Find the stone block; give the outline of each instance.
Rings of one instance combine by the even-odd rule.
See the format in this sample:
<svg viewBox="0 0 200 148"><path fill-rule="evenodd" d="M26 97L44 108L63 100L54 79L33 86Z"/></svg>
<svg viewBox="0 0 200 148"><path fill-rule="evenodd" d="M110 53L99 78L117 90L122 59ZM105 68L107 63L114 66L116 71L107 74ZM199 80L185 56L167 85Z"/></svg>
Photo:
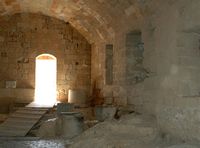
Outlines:
<svg viewBox="0 0 200 148"><path fill-rule="evenodd" d="M10 5L14 3L15 2L17 1L15 0L5 0L5 2L4 0L5 4L9 6Z"/></svg>
<svg viewBox="0 0 200 148"><path fill-rule="evenodd" d="M77 136L83 132L83 118L81 114L77 113L63 113L61 117L62 121L62 129L61 136L65 138L72 138L76 136Z"/></svg>
<svg viewBox="0 0 200 148"><path fill-rule="evenodd" d="M62 114L62 112L72 112L74 109L74 105L69 103L58 103L57 106L57 112L58 114Z"/></svg>
<svg viewBox="0 0 200 148"><path fill-rule="evenodd" d="M116 114L116 109L117 111L116 107L108 106L103 107L105 106L98 106L96 107L95 108L95 116L97 120L102 121L106 120L107 119L113 119L115 114Z"/></svg>

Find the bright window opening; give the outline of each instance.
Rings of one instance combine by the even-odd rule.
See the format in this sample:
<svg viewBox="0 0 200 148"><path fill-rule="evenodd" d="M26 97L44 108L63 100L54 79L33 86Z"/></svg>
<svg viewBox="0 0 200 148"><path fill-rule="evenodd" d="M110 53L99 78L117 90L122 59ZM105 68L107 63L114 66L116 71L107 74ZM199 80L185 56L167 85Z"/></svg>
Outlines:
<svg viewBox="0 0 200 148"><path fill-rule="evenodd" d="M57 67L57 58L49 54L43 54L36 57L36 73L35 92L35 99L34 103L35 103L42 106L50 106L56 103L56 89Z"/></svg>

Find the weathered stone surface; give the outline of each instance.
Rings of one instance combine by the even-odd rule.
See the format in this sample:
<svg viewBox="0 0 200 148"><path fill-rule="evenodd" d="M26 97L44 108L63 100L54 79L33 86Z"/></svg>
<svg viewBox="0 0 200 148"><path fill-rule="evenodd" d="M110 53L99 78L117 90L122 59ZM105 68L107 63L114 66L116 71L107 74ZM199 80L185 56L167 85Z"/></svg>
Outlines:
<svg viewBox="0 0 200 148"><path fill-rule="evenodd" d="M76 136L77 136L83 132L83 118L80 114L72 112L68 112L64 113L64 111L61 115L60 113L59 116L55 118L46 120L47 121L42 122L40 127L36 134L38 137L43 138L56 138L60 137L68 139L72 138Z"/></svg>
<svg viewBox="0 0 200 148"><path fill-rule="evenodd" d="M61 60L59 64L61 74L58 78L58 84L61 89L69 89L69 83L73 86L81 85L90 90L90 79L88 77L91 69L92 84L96 84L97 88L101 90L102 97L109 97L105 94L113 94L113 99L116 105L125 105L129 104L133 105L137 112L141 112L155 115L158 119L158 123L163 132L177 137L184 140L199 141L198 123L199 121L199 102L200 78L199 39L200 13L199 9L200 3L198 0L112 0L109 1L101 0L96 1L92 0L41 0L2 0L0 3L0 11L1 15L13 14L17 12L27 12L40 13L60 19L70 23L92 43L91 62L87 59L78 61L74 65L74 60L77 59L76 52L80 54L89 53L88 50L72 51L71 48L77 48L77 41L80 49L86 49L90 48L88 44L78 42L76 32L72 36L67 33L63 36L62 30L55 33L59 35L54 38L53 45L51 40L44 37L51 37L55 35L54 31L48 33L47 28L56 29L54 25L49 26L45 25L41 33L36 33L36 28L41 28L42 21L33 17L34 22L30 21L34 27L31 30L32 38L27 38L22 36L29 37L29 33L25 35L19 28L29 28L29 24L20 22L10 16L4 17L0 20L1 22L0 34L5 34L0 40L1 50L1 59L0 78L10 79L12 75L18 74L15 79L24 78L18 84L25 87L29 86L26 80L33 80L29 83L33 86L34 75L31 70L34 69L34 57L38 54L36 49L40 48L41 52L46 52L43 47L53 48L56 50L51 50L53 55L61 50L59 49L65 49L64 60L62 55L58 56ZM136 77L145 77L140 72L145 70L140 68L134 75L134 68L137 63L136 59L132 55L136 52L127 52L126 39L126 34L135 30L141 30L141 38L144 43L144 49L142 66L151 73L143 82L136 85L133 82ZM106 76L105 46L107 44L113 44L113 84L109 86L105 84ZM16 60L25 61L22 56L22 49L29 49L33 48L23 53L27 56L30 52L30 70L27 70L25 64L13 64ZM15 27L8 35L10 25L4 22L11 21L14 25L17 21L18 31ZM28 15L24 14L21 20L26 20ZM83 81L75 82L77 78L85 79ZM83 67L75 66L80 63L84 63ZM26 44L19 43L23 38ZM85 74L78 75L75 70ZM0 80L0 86L3 87L4 83ZM69 32L73 33L71 29L65 31ZM67 74L62 71L70 71ZM50 20L45 21L48 25ZM66 44L62 41L66 39ZM16 52L21 54L11 54ZM69 54L71 58L66 58ZM127 60L127 53L129 57ZM127 79L129 84L127 86Z"/></svg>
<svg viewBox="0 0 200 148"><path fill-rule="evenodd" d="M0 27L1 29L0 33L2 40L0 43L1 63L1 67L5 67L1 70L0 77L0 81L3 83L8 80L17 80L17 88L34 88L35 80L35 58L40 54L44 53L48 53L54 55L57 59L57 77L58 91L60 94L58 99L67 101L67 93L69 88L84 89L86 93L89 93L90 83L90 76L91 62L87 62L87 66L85 61L90 61L91 57L91 50L89 44L84 37L79 34L76 30L72 28L69 24L62 21L39 14L30 14L27 13L23 14L17 14L13 16L4 16L5 21L1 21ZM23 95L20 91L19 94ZM20 97L24 98L23 96Z"/></svg>
<svg viewBox="0 0 200 148"><path fill-rule="evenodd" d="M57 127L58 123L58 119L54 118L56 119L50 119L42 123L42 124L37 133L37 136L43 138L54 138L58 135L57 131L58 131Z"/></svg>
<svg viewBox="0 0 200 148"><path fill-rule="evenodd" d="M95 114L95 116L97 120L101 121L113 119L116 113L117 108L113 106L98 106L94 108L95 112L94 110Z"/></svg>
<svg viewBox="0 0 200 148"><path fill-rule="evenodd" d="M5 4L7 5L11 5L13 3L17 1L15 0L5 0Z"/></svg>
<svg viewBox="0 0 200 148"><path fill-rule="evenodd" d="M5 148L9 147L18 148L25 148L29 147L34 148L45 148L43 147L53 148L57 147L62 148L66 148L66 145L70 144L69 143L69 142L63 139L57 140L44 140L30 139L30 140L25 138L23 141L22 139L20 140L13 139L9 140L1 140L0 145L0 147Z"/></svg>
<svg viewBox="0 0 200 148"><path fill-rule="evenodd" d="M65 138L69 138L67 139L73 138L79 135L83 132L83 117L79 114L68 114L63 113L61 117L62 122L61 127L62 125L61 132L61 136Z"/></svg>
<svg viewBox="0 0 200 148"><path fill-rule="evenodd" d="M98 148L117 147L129 148L133 147L148 148L155 148L155 144L151 142L153 142L157 136L157 129L153 126L147 126L149 125L153 125L154 119L153 121L151 117L146 117L138 116L131 114L117 122L118 121L108 121L101 123L98 124L92 128L86 131L74 140L74 144L69 147L76 148L80 147L80 146L84 148L89 147L93 147L94 145ZM153 124L148 124L151 123Z"/></svg>
<svg viewBox="0 0 200 148"><path fill-rule="evenodd" d="M183 145L177 145L166 147L169 148L198 148L200 146L191 145L185 144L181 144Z"/></svg>

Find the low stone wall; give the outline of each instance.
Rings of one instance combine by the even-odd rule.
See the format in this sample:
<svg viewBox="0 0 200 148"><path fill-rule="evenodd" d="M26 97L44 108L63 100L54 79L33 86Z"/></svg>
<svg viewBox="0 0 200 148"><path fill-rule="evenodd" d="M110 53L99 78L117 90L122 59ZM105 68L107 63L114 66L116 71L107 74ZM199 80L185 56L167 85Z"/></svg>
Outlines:
<svg viewBox="0 0 200 148"><path fill-rule="evenodd" d="M13 103L14 102L17 102L28 103L33 101L34 99L34 91L36 90L32 89L19 88L13 89L1 88L0 91L0 98L1 102L0 100L1 104L4 99L5 101L5 98L12 98Z"/></svg>

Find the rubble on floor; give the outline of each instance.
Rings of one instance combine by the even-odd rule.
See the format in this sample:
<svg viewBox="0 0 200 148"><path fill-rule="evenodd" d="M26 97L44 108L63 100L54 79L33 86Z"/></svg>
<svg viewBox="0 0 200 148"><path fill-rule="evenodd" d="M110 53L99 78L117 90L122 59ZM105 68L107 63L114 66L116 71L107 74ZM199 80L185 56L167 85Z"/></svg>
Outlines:
<svg viewBox="0 0 200 148"><path fill-rule="evenodd" d="M57 133L56 130L57 132L57 123L58 119L56 118L52 119L50 119L42 123L38 130L36 132L36 136L39 137L56 137ZM49 130L50 129L52 130Z"/></svg>
<svg viewBox="0 0 200 148"><path fill-rule="evenodd" d="M199 146L195 145L197 146L194 145L182 144L178 145L175 145L167 147L165 148L199 148L200 146L199 144Z"/></svg>
<svg viewBox="0 0 200 148"><path fill-rule="evenodd" d="M113 119L116 113L117 109L116 107L112 106L96 106L94 109L94 113L97 120L102 121L106 120L107 119Z"/></svg>
<svg viewBox="0 0 200 148"><path fill-rule="evenodd" d="M48 121L43 121L40 126L36 133L37 138L38 137L47 138L53 138L58 137L67 138L69 139L74 137L82 133L83 131L84 126L83 123L83 117L80 113L74 112L67 112L59 115L55 118L51 119L46 120ZM52 130L49 130L50 129Z"/></svg>
<svg viewBox="0 0 200 148"><path fill-rule="evenodd" d="M80 130L80 125L83 124L82 116L78 116L81 115L76 113L68 115L68 113L45 121L40 122L40 127L36 132L38 137L32 139L27 137L24 139L10 138L12 139L3 138L5 139L0 138L0 147L5 148L24 148L28 147L33 148L43 148L45 147L52 148L56 147L61 148L99 148L199 148L200 146L192 144L182 144L176 140L172 142L168 135L163 136L160 132L156 123L156 119L152 116L143 115L134 113L123 115L117 120L115 119L108 119L103 122L99 122L98 120L84 121L85 127L87 124L87 127L83 133L82 132L83 129ZM54 117L54 114L49 114L44 117Z"/></svg>
<svg viewBox="0 0 200 148"><path fill-rule="evenodd" d="M69 148L94 148L92 147L99 148L199 148L200 146L191 145L187 144L181 144L175 145L170 142L172 141L167 141L162 137L156 124L156 120L154 117L141 115L134 113L122 116L119 120L109 120L102 122L87 130L79 136L73 139L72 144Z"/></svg>
<svg viewBox="0 0 200 148"><path fill-rule="evenodd" d="M27 147L34 148L42 148L47 147L52 148L56 147L61 148L71 147L72 148L115 148L199 148L200 146L187 144L181 144L181 142L174 139L168 135L163 133L161 134L157 125L157 122L155 117L148 115L144 115L134 112L133 107L127 108L118 108L111 106L98 106L93 110L90 108L81 108L74 110L68 109L69 105L65 107L62 103L59 110L53 109L43 116L40 120L32 129L27 136L36 136L37 139L29 140L31 139L19 140L17 138L11 139L0 139L0 147L5 148L23 148ZM92 116L94 112L96 119Z"/></svg>
<svg viewBox="0 0 200 148"><path fill-rule="evenodd" d="M156 144L157 144L156 139L158 135L158 131L156 127L156 123L154 118L149 116L143 116L135 114L132 114L124 116L119 120L111 120L100 123L86 131L74 140L72 146L71 144L71 148L80 148L78 147L87 148L94 147L95 144L95 148L114 148L112 147L119 148L132 148L133 146L137 148L142 146L142 148L155 148Z"/></svg>

